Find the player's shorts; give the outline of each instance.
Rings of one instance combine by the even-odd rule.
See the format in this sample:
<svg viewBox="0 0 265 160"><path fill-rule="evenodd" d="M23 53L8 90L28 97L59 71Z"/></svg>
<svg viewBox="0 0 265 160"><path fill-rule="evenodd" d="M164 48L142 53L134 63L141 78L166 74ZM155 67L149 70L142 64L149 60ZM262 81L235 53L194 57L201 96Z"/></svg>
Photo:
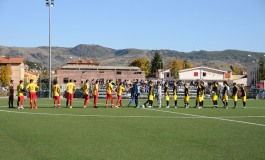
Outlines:
<svg viewBox="0 0 265 160"><path fill-rule="evenodd" d="M228 95L223 95L222 98L222 100L228 102Z"/></svg>
<svg viewBox="0 0 265 160"><path fill-rule="evenodd" d="M154 98L153 95L149 95L148 98L148 100L152 100L152 102Z"/></svg>
<svg viewBox="0 0 265 160"><path fill-rule="evenodd" d="M174 102L175 101L177 100L177 95L173 95Z"/></svg>
<svg viewBox="0 0 265 160"><path fill-rule="evenodd" d="M30 92L29 95L29 99L32 100L36 100L36 92Z"/></svg>
<svg viewBox="0 0 265 160"><path fill-rule="evenodd" d="M24 101L24 96L19 96L18 99L18 101Z"/></svg>
<svg viewBox="0 0 265 160"><path fill-rule="evenodd" d="M237 95L233 95L232 98L235 102L236 101L238 100L238 96Z"/></svg>
<svg viewBox="0 0 265 160"><path fill-rule="evenodd" d="M169 101L169 96L167 94L165 97L166 102L167 101Z"/></svg>
<svg viewBox="0 0 265 160"><path fill-rule="evenodd" d="M90 98L89 94L85 95L82 97L86 100L90 100Z"/></svg>
<svg viewBox="0 0 265 160"><path fill-rule="evenodd" d="M189 102L190 98L190 96L185 96L184 98L184 102Z"/></svg>
<svg viewBox="0 0 265 160"><path fill-rule="evenodd" d="M213 102L214 101L217 101L218 99L218 95L214 93L212 97Z"/></svg>
<svg viewBox="0 0 265 160"><path fill-rule="evenodd" d="M202 95L198 97L198 102L202 102L204 100L204 96Z"/></svg>
<svg viewBox="0 0 265 160"><path fill-rule="evenodd" d="M67 97L68 101L69 99L73 99L74 95L73 93L67 93Z"/></svg>
<svg viewBox="0 0 265 160"><path fill-rule="evenodd" d="M114 99L114 98L113 94L107 94L106 97L108 99Z"/></svg>
<svg viewBox="0 0 265 160"><path fill-rule="evenodd" d="M243 96L242 98L242 102L246 102L246 96Z"/></svg>
<svg viewBox="0 0 265 160"><path fill-rule="evenodd" d="M53 96L53 99L56 100L60 100L60 96Z"/></svg>

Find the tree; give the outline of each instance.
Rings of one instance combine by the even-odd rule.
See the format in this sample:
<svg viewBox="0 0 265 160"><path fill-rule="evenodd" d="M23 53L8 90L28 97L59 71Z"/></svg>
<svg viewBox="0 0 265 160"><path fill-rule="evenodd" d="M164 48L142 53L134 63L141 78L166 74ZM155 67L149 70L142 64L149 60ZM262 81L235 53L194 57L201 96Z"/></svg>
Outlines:
<svg viewBox="0 0 265 160"><path fill-rule="evenodd" d="M180 60L176 59L174 60L170 60L167 65L167 68L171 68L171 73L175 78L179 78L179 70L189 68L191 68L193 65L186 60Z"/></svg>
<svg viewBox="0 0 265 160"><path fill-rule="evenodd" d="M2 86L7 86L9 84L11 77L11 65L7 64L9 65L3 66L0 67L1 77L0 79L2 83Z"/></svg>
<svg viewBox="0 0 265 160"><path fill-rule="evenodd" d="M130 63L129 66L136 66L140 68L141 70L146 72L146 75L150 74L150 62L148 58L146 57L139 57L141 58L137 58Z"/></svg>
<svg viewBox="0 0 265 160"><path fill-rule="evenodd" d="M161 55L157 52L159 51L156 51L154 56L151 62L151 73L153 73L157 72L158 69L162 69L163 67L163 61Z"/></svg>

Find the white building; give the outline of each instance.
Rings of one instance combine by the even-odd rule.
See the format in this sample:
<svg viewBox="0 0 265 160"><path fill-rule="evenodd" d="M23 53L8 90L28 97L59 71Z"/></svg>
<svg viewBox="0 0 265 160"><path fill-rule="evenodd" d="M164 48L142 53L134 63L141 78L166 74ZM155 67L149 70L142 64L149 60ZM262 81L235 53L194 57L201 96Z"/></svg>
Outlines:
<svg viewBox="0 0 265 160"><path fill-rule="evenodd" d="M179 80L181 80L187 82L199 80L202 80L208 82L212 82L214 81L219 82L223 82L223 81L231 78L231 71L230 73L226 71L222 70L220 70L203 66L199 66L199 67L190 68L186 69L183 69L179 71Z"/></svg>
<svg viewBox="0 0 265 160"><path fill-rule="evenodd" d="M257 80L259 79L257 78L259 75L259 68L258 64L251 64L253 65L248 65L247 68L247 74L248 72L247 77L247 85L250 86L253 84L259 83Z"/></svg>
<svg viewBox="0 0 265 160"><path fill-rule="evenodd" d="M159 69L158 72L157 71L155 77L162 80L169 80L173 78L172 74L171 73L171 68L166 68L168 69Z"/></svg>

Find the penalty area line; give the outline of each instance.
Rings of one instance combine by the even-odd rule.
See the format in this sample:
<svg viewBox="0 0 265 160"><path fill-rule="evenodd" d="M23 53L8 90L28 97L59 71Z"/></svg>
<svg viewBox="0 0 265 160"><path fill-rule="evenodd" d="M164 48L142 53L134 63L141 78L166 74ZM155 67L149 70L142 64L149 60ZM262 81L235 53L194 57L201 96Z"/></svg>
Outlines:
<svg viewBox="0 0 265 160"><path fill-rule="evenodd" d="M241 121L237 120L225 119L226 118L212 117L204 116L192 114L183 113L177 112L167 111L156 109L145 109L148 110L160 112L162 112L174 114L184 115L188 116L197 117L208 119L212 119L224 121L233 122L239 123L252 125L265 127L265 124L262 124L250 122Z"/></svg>

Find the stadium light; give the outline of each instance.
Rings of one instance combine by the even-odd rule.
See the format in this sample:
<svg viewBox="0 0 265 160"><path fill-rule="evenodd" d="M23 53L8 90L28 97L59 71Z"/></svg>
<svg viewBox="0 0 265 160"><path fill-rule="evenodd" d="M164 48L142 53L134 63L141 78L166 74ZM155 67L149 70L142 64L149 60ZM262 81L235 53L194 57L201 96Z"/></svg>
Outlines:
<svg viewBox="0 0 265 160"><path fill-rule="evenodd" d="M258 62L260 61L256 58L256 57L249 54L248 57L250 57L254 59L255 61L252 62L256 64L254 64L255 69L254 67L254 83L257 84L258 82L259 74L258 76L259 72L259 66L260 68L259 63L255 63Z"/></svg>
<svg viewBox="0 0 265 160"><path fill-rule="evenodd" d="M51 75L51 7L55 6L54 5L54 0L46 0L46 6L49 7L49 98L51 98L51 82L52 84Z"/></svg>

